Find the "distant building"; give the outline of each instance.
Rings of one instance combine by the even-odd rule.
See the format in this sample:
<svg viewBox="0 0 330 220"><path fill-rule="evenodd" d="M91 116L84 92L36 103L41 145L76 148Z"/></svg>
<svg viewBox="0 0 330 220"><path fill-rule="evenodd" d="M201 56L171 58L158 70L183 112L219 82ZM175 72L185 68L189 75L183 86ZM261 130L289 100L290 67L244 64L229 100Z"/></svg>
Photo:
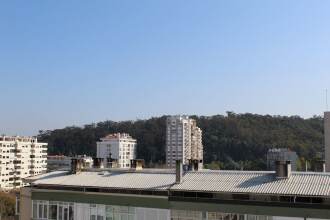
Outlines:
<svg viewBox="0 0 330 220"><path fill-rule="evenodd" d="M330 172L330 112L328 111L324 113L324 130L325 148L325 170L326 172Z"/></svg>
<svg viewBox="0 0 330 220"><path fill-rule="evenodd" d="M296 152L289 150L291 149L281 148L272 148L274 149L269 149L267 153L267 169L270 170L275 170L275 166L276 161L291 161L291 167L293 171L296 171L297 169L297 163L298 157L296 153Z"/></svg>
<svg viewBox="0 0 330 220"><path fill-rule="evenodd" d="M66 169L70 169L71 167L71 157L66 156L62 155L50 155L52 156L47 156L47 170L48 172L58 170Z"/></svg>
<svg viewBox="0 0 330 220"><path fill-rule="evenodd" d="M203 152L202 137L202 133L201 129L197 127L195 119L191 119L187 116L171 116L167 118L166 141L166 161L167 167L174 168L175 166L176 160L181 160L184 165L188 165L192 160L198 161L200 168L202 167L203 163Z"/></svg>
<svg viewBox="0 0 330 220"><path fill-rule="evenodd" d="M118 167L121 168L129 168L130 166L130 162L132 159L136 159L136 147L137 143L135 139L132 138L129 134L123 133L117 133L113 134L110 134L103 138L101 138L101 142L97 142L97 157L99 158L103 158L105 159L110 157L110 155L112 159L116 159L118 162Z"/></svg>
<svg viewBox="0 0 330 220"><path fill-rule="evenodd" d="M33 137L7 136L0 136L0 188L6 190L18 187L24 186L22 179L26 177L41 174L46 172L47 160L47 143L41 143L37 141L37 138Z"/></svg>
<svg viewBox="0 0 330 220"><path fill-rule="evenodd" d="M84 167L91 168L93 164L93 158L89 156L83 155L79 155L75 157L70 157L62 155L53 155L51 156L47 156L47 170L48 172L58 170L70 170L71 168L71 162L72 158L81 159L82 159L82 163L84 164Z"/></svg>

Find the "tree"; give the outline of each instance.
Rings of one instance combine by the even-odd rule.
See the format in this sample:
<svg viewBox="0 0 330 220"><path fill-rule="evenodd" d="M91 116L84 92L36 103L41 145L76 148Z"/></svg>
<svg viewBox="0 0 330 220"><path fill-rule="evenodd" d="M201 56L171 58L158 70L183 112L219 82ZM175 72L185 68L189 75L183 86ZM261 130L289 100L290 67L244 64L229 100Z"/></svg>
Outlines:
<svg viewBox="0 0 330 220"><path fill-rule="evenodd" d="M15 214L15 196L12 194L8 193L0 192L0 211L1 217L5 217L14 216Z"/></svg>

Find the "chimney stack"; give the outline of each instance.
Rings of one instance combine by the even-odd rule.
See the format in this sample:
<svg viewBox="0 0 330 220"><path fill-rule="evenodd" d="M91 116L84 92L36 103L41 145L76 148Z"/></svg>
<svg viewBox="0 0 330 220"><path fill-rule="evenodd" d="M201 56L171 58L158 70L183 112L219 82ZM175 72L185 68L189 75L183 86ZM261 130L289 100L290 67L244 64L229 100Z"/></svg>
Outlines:
<svg viewBox="0 0 330 220"><path fill-rule="evenodd" d="M176 183L180 183L182 182L183 172L183 166L181 160L177 160L176 163Z"/></svg>
<svg viewBox="0 0 330 220"><path fill-rule="evenodd" d="M104 168L104 158L93 158L93 168L98 168L96 169Z"/></svg>
<svg viewBox="0 0 330 220"><path fill-rule="evenodd" d="M199 161L200 160L194 159L189 159L189 163L188 170L191 171L198 171L199 169L199 164L200 166Z"/></svg>
<svg viewBox="0 0 330 220"><path fill-rule="evenodd" d="M142 170L144 166L144 160L142 159L134 159L130 160L130 168L134 170Z"/></svg>
<svg viewBox="0 0 330 220"><path fill-rule="evenodd" d="M82 159L76 158L72 158L71 161L71 174L75 174L80 172L83 169L84 165L83 167L83 163Z"/></svg>
<svg viewBox="0 0 330 220"><path fill-rule="evenodd" d="M325 151L325 170L326 172L330 172L330 112L328 111L326 112L324 112L324 132L325 148L324 153Z"/></svg>
<svg viewBox="0 0 330 220"><path fill-rule="evenodd" d="M325 164L324 160L318 160L314 162L314 171L317 172L325 172Z"/></svg>
<svg viewBox="0 0 330 220"><path fill-rule="evenodd" d="M275 162L276 166L276 177L279 178L289 178L291 175L291 161L277 161Z"/></svg>
<svg viewBox="0 0 330 220"><path fill-rule="evenodd" d="M118 161L117 159L113 159L112 156L112 154L110 153L108 158L106 158L105 167L108 168L118 168Z"/></svg>

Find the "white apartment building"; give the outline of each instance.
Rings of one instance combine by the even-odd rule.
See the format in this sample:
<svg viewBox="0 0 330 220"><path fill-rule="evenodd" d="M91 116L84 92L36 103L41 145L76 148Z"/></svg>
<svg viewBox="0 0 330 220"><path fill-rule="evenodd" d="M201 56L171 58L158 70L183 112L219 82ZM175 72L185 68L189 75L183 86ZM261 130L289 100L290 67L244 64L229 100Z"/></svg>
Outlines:
<svg viewBox="0 0 330 220"><path fill-rule="evenodd" d="M199 167L202 167L203 161L203 152L202 137L202 133L201 129L197 127L195 119L191 119L187 116L171 116L167 118L166 141L166 161L167 167L174 168L177 160L181 160L184 165L188 165L190 160L198 160L199 164Z"/></svg>
<svg viewBox="0 0 330 220"><path fill-rule="evenodd" d="M136 159L136 147L137 143L136 139L133 139L129 134L123 133L117 133L113 134L110 134L103 138L101 138L101 142L97 142L97 157L100 158L105 158L103 159L109 158L111 153L111 158L114 159L118 160L118 164L119 168L129 168L130 166L130 162L132 159Z"/></svg>
<svg viewBox="0 0 330 220"><path fill-rule="evenodd" d="M47 143L39 143L35 137L5 136L0 136L0 188L5 190L12 189L18 187L24 186L22 179L23 178L40 174L46 172L47 166Z"/></svg>

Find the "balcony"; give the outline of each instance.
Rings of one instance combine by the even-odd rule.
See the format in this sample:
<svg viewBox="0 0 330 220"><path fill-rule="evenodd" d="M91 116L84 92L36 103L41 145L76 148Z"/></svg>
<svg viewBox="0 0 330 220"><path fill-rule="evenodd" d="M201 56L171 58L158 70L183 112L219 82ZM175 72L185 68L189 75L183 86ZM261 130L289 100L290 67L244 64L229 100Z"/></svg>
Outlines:
<svg viewBox="0 0 330 220"><path fill-rule="evenodd" d="M21 164L21 160L13 160L13 164Z"/></svg>

